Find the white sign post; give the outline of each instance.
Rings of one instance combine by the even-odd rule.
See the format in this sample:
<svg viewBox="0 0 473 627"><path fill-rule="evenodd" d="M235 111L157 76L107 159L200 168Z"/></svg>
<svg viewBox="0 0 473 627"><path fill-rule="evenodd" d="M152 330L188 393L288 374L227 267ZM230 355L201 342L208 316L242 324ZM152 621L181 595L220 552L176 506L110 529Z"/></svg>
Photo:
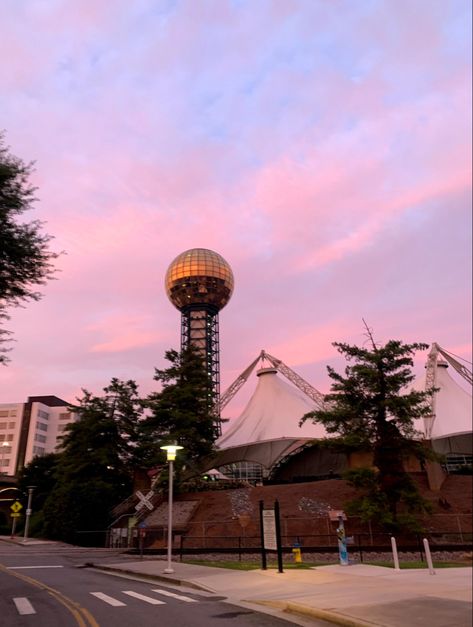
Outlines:
<svg viewBox="0 0 473 627"><path fill-rule="evenodd" d="M274 509L265 509L263 500L259 502L260 508L261 549L262 557L262 569L267 570L266 550L277 551L278 567L278 572L283 574L282 548L280 522L280 516L279 503L276 499L274 503Z"/></svg>

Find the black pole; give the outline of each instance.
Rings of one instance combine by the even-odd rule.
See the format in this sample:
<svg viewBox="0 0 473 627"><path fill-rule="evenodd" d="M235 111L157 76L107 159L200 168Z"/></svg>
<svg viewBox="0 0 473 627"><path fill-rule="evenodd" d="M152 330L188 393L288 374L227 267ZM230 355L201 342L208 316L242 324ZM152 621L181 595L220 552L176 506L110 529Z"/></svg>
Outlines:
<svg viewBox="0 0 473 627"><path fill-rule="evenodd" d="M266 571L267 567L266 552L264 544L264 537L263 514L264 504L263 500L259 500L260 523L260 533L261 553L262 569Z"/></svg>
<svg viewBox="0 0 473 627"><path fill-rule="evenodd" d="M283 573L283 564L282 547L281 538L280 517L280 513L279 504L278 500L275 500L274 507L275 523L276 535L277 549L278 571L279 573Z"/></svg>

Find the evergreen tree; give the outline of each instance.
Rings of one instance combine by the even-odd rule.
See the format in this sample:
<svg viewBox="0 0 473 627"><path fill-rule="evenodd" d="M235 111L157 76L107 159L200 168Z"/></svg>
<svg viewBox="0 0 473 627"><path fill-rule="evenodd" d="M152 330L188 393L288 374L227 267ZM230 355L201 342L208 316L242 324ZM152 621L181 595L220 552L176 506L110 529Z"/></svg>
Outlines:
<svg viewBox="0 0 473 627"><path fill-rule="evenodd" d="M46 283L54 275L53 260L58 256L48 248L52 236L42 233L43 224L39 221L19 222L18 218L26 211L32 208L35 190L29 181L32 171L32 164L27 164L10 154L4 143L0 133L0 324L8 318L7 309L21 305L30 300L39 300L40 294L35 288ZM0 328L0 344L4 343L10 333L6 329ZM7 349L3 348L0 351L0 363L8 361L5 354Z"/></svg>
<svg viewBox="0 0 473 627"><path fill-rule="evenodd" d="M344 374L340 374L328 365L327 369L332 382L331 393L326 396L326 408L308 413L303 417L302 422L309 419L324 425L328 433L338 434L340 443L348 449L366 449L373 453L373 468L348 471L346 477L351 484L361 490L361 496L350 503L350 513L361 515L364 520L375 519L389 529L395 529L401 526L415 525L414 513L425 511L428 507L410 476L405 470L404 462L410 454L423 461L428 454L417 438L413 420L430 415L429 401L433 391L418 391L407 388L414 378L412 371L414 353L418 350L424 350L429 346L420 343L406 344L392 339L383 346L377 346L368 330L371 348L362 348L344 343L334 343L335 348L352 364L346 366Z"/></svg>
<svg viewBox="0 0 473 627"><path fill-rule="evenodd" d="M23 493L23 500L25 505L29 486L35 486L33 494L32 505L32 514L29 526L29 532L31 536L42 536L44 524L43 509L46 500L56 483L56 470L60 456L56 453L52 453L41 456L37 456L32 459L30 463L22 468L18 480L18 487ZM20 519L20 523L24 522L24 519Z"/></svg>
<svg viewBox="0 0 473 627"><path fill-rule="evenodd" d="M175 442L184 447L176 462L177 471L185 464L197 469L200 461L213 452L213 444L216 438L215 417L212 412L213 395L208 376L201 357L192 346L179 353L174 350L166 351L165 356L171 365L165 370L156 369L155 380L161 383L162 389L148 397L145 404L150 413L143 423L142 455L149 466L165 463L166 455L158 448L166 443Z"/></svg>
<svg viewBox="0 0 473 627"><path fill-rule="evenodd" d="M56 483L44 505L44 529L47 536L71 542L77 541L76 531L104 530L111 523L110 512L115 505L130 494L132 487L133 463L136 445L135 421L138 422L140 415L136 384L132 381L124 382L114 379L106 389L103 397L94 396L85 390L78 407L70 408L80 417L77 422L69 424L62 439L62 447L55 475Z"/></svg>

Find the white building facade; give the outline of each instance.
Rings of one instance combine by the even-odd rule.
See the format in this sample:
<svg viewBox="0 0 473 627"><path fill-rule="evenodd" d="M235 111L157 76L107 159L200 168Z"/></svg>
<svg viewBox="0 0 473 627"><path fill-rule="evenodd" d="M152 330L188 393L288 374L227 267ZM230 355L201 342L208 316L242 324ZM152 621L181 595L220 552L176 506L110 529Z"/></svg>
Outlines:
<svg viewBox="0 0 473 627"><path fill-rule="evenodd" d="M30 396L26 403L0 404L0 474L14 476L35 457L55 452L60 444L60 439L66 426L77 419L69 404L65 401L55 396Z"/></svg>

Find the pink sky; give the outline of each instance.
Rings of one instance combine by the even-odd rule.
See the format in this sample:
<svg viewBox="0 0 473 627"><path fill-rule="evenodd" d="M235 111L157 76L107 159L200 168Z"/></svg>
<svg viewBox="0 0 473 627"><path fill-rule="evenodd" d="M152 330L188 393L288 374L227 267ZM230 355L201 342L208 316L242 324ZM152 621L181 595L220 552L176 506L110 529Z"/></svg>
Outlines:
<svg viewBox="0 0 473 627"><path fill-rule="evenodd" d="M135 379L144 394L154 389L153 368L164 367L164 350L179 345L180 316L167 299L163 286L165 271L176 255L191 247L217 250L233 267L236 285L232 300L220 315L222 389L226 388L263 348L286 363L323 392L329 388L325 365L342 366L332 341L365 342L362 318L367 320L379 342L396 339L437 343L471 361L471 4L469 0L358 0L216 0L176 1L34 0L24 3L8 0L1 10L0 45L1 123L12 152L27 161L35 159L38 200L28 219L41 218L54 238L54 249L67 251L58 261L58 279L47 286L41 301L13 311L9 326L15 337L10 365L0 369L0 402L23 402L29 394L54 394L72 403L83 387L97 394L114 377ZM237 414L245 395L228 407L228 416ZM417 367L420 373L425 356L420 354Z"/></svg>

